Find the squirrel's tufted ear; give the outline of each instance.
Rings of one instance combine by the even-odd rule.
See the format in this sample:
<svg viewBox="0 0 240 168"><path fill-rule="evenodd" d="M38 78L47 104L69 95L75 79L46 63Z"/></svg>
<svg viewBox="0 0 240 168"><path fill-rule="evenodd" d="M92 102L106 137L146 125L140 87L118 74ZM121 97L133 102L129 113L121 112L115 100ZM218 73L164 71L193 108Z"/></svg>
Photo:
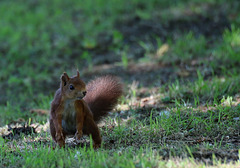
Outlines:
<svg viewBox="0 0 240 168"><path fill-rule="evenodd" d="M77 71L77 77L80 77L80 74L78 70Z"/></svg>
<svg viewBox="0 0 240 168"><path fill-rule="evenodd" d="M69 80L70 79L66 72L64 72L61 76L62 87L63 85L64 87Z"/></svg>

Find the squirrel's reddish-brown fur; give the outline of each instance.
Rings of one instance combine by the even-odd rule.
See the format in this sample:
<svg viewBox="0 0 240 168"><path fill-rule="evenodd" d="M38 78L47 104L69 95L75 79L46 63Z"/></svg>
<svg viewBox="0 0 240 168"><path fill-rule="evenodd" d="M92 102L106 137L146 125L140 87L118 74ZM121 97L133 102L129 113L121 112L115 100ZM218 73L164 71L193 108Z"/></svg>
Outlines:
<svg viewBox="0 0 240 168"><path fill-rule="evenodd" d="M61 77L61 81L60 88L56 92L54 99L51 104L50 119L50 131L53 138L58 144L61 147L65 145L65 139L67 135L75 135L75 139L80 139L83 134L92 135L94 143L94 147L99 147L101 144L101 139L100 132L96 124L102 117L106 116L108 112L112 110L117 103L119 98L123 92L123 87L119 79L113 76L106 76L97 78L86 85L80 78L79 72L77 70L77 75L70 78L65 72Z"/></svg>

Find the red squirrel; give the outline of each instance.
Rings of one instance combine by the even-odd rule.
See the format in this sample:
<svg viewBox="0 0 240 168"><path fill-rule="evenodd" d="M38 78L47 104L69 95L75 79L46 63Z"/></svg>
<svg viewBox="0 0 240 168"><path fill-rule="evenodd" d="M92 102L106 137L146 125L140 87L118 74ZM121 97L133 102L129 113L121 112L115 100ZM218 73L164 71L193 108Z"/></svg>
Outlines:
<svg viewBox="0 0 240 168"><path fill-rule="evenodd" d="M114 108L123 92L123 85L117 77L111 76L106 76L97 78L93 80L86 85L81 79L78 70L76 76L70 77L64 72L61 76L60 88L56 92L53 100L51 104L50 119L50 129L51 135L54 141L61 147L65 147L65 140L66 136L71 135L75 135L75 139L80 139L83 134L90 135L92 136L94 148L97 148L101 146L101 137L99 129L97 123L101 118L105 116Z"/></svg>

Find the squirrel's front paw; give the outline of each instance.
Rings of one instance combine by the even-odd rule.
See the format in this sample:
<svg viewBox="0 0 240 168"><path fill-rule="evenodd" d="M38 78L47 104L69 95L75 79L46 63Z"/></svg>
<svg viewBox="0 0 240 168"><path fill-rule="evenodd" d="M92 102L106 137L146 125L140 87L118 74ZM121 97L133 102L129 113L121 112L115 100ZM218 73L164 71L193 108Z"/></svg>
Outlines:
<svg viewBox="0 0 240 168"><path fill-rule="evenodd" d="M63 134L62 131L60 131L56 133L56 140L58 141L62 139L64 140L65 139Z"/></svg>
<svg viewBox="0 0 240 168"><path fill-rule="evenodd" d="M98 144L94 143L93 146L94 149L97 149L101 147L101 142L100 144L96 143Z"/></svg>
<svg viewBox="0 0 240 168"><path fill-rule="evenodd" d="M62 132L63 131L60 131L56 133L56 139L57 143L60 147L64 147L65 145L65 138Z"/></svg>
<svg viewBox="0 0 240 168"><path fill-rule="evenodd" d="M58 144L60 148L63 147L65 147L65 140L63 139L61 139L57 141L57 145Z"/></svg>
<svg viewBox="0 0 240 168"><path fill-rule="evenodd" d="M75 138L76 140L80 140L83 134L82 131L77 131L75 134Z"/></svg>

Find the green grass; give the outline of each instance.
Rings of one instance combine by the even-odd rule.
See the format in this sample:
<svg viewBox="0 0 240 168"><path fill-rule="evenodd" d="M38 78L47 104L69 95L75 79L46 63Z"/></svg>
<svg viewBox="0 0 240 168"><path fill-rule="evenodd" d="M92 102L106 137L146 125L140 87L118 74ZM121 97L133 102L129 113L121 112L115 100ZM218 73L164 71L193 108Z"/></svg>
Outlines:
<svg viewBox="0 0 240 168"><path fill-rule="evenodd" d="M0 165L6 167L80 167L143 167L158 167L162 166L169 167L169 164L176 164L175 167L182 167L195 165L202 168L202 163L197 163L192 160L199 150L206 151L218 152L218 150L232 151L237 147L232 144L227 143L229 138L235 135L239 129L239 122L233 119L239 115L240 106L232 108L219 105L214 109L204 113L193 108L187 108L183 105L179 105L176 109L172 109L167 115L159 115L159 111L155 110L149 111L150 117L144 116L148 113L144 113L138 120L133 118L126 121L120 119L117 125L113 119L109 119L105 125L101 130L104 140L101 149L95 150L91 147L92 142L87 137L84 141L84 146L67 147L63 149L56 148L55 151L51 148L53 144L49 142L49 133L42 132L38 134L27 135L23 135L11 141L1 139L2 147L0 150L1 156ZM217 159L212 159L212 162L207 164L212 164L216 167L224 165ZM137 115L139 110L134 110L132 116ZM187 156L191 159L180 159L182 156ZM227 166L234 166L223 160ZM197 146L193 143L202 140ZM168 158L171 160L162 160L162 158Z"/></svg>
<svg viewBox="0 0 240 168"><path fill-rule="evenodd" d="M208 55L207 52L208 51L207 48L206 40L204 36L196 37L195 38L192 32L191 32L178 38L174 43L171 41L170 41L166 44L169 45L170 50L163 55L162 57L162 61L167 62L188 61L193 59L205 57Z"/></svg>
<svg viewBox="0 0 240 168"><path fill-rule="evenodd" d="M234 75L221 77L221 78L217 77L207 80L203 80L203 76L201 75L200 71L197 71L198 77L197 81L186 83L188 84L182 84L178 81L167 86L169 90L168 94L170 99L175 100L183 100L186 102L194 102L196 106L197 105L204 103L208 103L212 104L220 101L223 97L232 96L238 93L239 89L238 84L240 79L238 74Z"/></svg>
<svg viewBox="0 0 240 168"><path fill-rule="evenodd" d="M223 35L223 43L219 45L217 49L213 52L216 59L223 61L229 65L239 63L240 59L240 55L239 57L240 52L239 48L240 44L240 39L239 41L240 35L240 29L235 27L236 26L233 26L231 27L232 31L226 30Z"/></svg>
<svg viewBox="0 0 240 168"><path fill-rule="evenodd" d="M105 151L98 151L88 150L85 148L81 149L65 150L50 151L46 149L40 147L30 154L27 152L17 152L14 154L19 156L18 160L14 159L16 166L21 166L23 162L25 167L47 167L45 166L52 167L80 167L78 166L85 167L132 167L130 168L139 167L186 167L184 166L192 167L190 166L203 167L195 163L190 160L184 160L178 159L166 161L161 161L161 157L158 155L154 155L154 152L147 149L140 149L139 151L133 152L133 149L124 150L118 153L114 153L110 154ZM216 162L213 167L216 167L220 165L226 167L234 167L233 164L226 165L220 164ZM41 161L38 157L42 157ZM9 165L6 162L5 165ZM11 158L8 159L11 160Z"/></svg>
<svg viewBox="0 0 240 168"><path fill-rule="evenodd" d="M0 1L0 66L0 162L0 167L239 167L240 148L239 144L240 116L239 94L240 28L240 3L236 1L198 0L165 0L157 1L131 0L133 1L121 0L110 1L96 0L73 1L52 0L34 1L30 0L10 1ZM51 149L54 145L48 130L48 115L40 115L36 113L30 113L31 109L40 109L49 110L54 93L59 86L60 74L65 71L69 74L74 74L76 69L80 70L82 78L87 81L99 75L110 73L122 77L126 90L115 111L101 124L100 128L103 139L102 147L95 151L91 146L92 140L85 136L78 144L70 141L65 149ZM23 125L36 128L36 133L30 132L17 133L12 130ZM206 35L211 24L217 24L210 34ZM9 138L4 137L10 133L15 133ZM225 26L224 32L216 33ZM200 30L196 29L196 25L201 26ZM194 27L188 31L190 26Z"/></svg>

